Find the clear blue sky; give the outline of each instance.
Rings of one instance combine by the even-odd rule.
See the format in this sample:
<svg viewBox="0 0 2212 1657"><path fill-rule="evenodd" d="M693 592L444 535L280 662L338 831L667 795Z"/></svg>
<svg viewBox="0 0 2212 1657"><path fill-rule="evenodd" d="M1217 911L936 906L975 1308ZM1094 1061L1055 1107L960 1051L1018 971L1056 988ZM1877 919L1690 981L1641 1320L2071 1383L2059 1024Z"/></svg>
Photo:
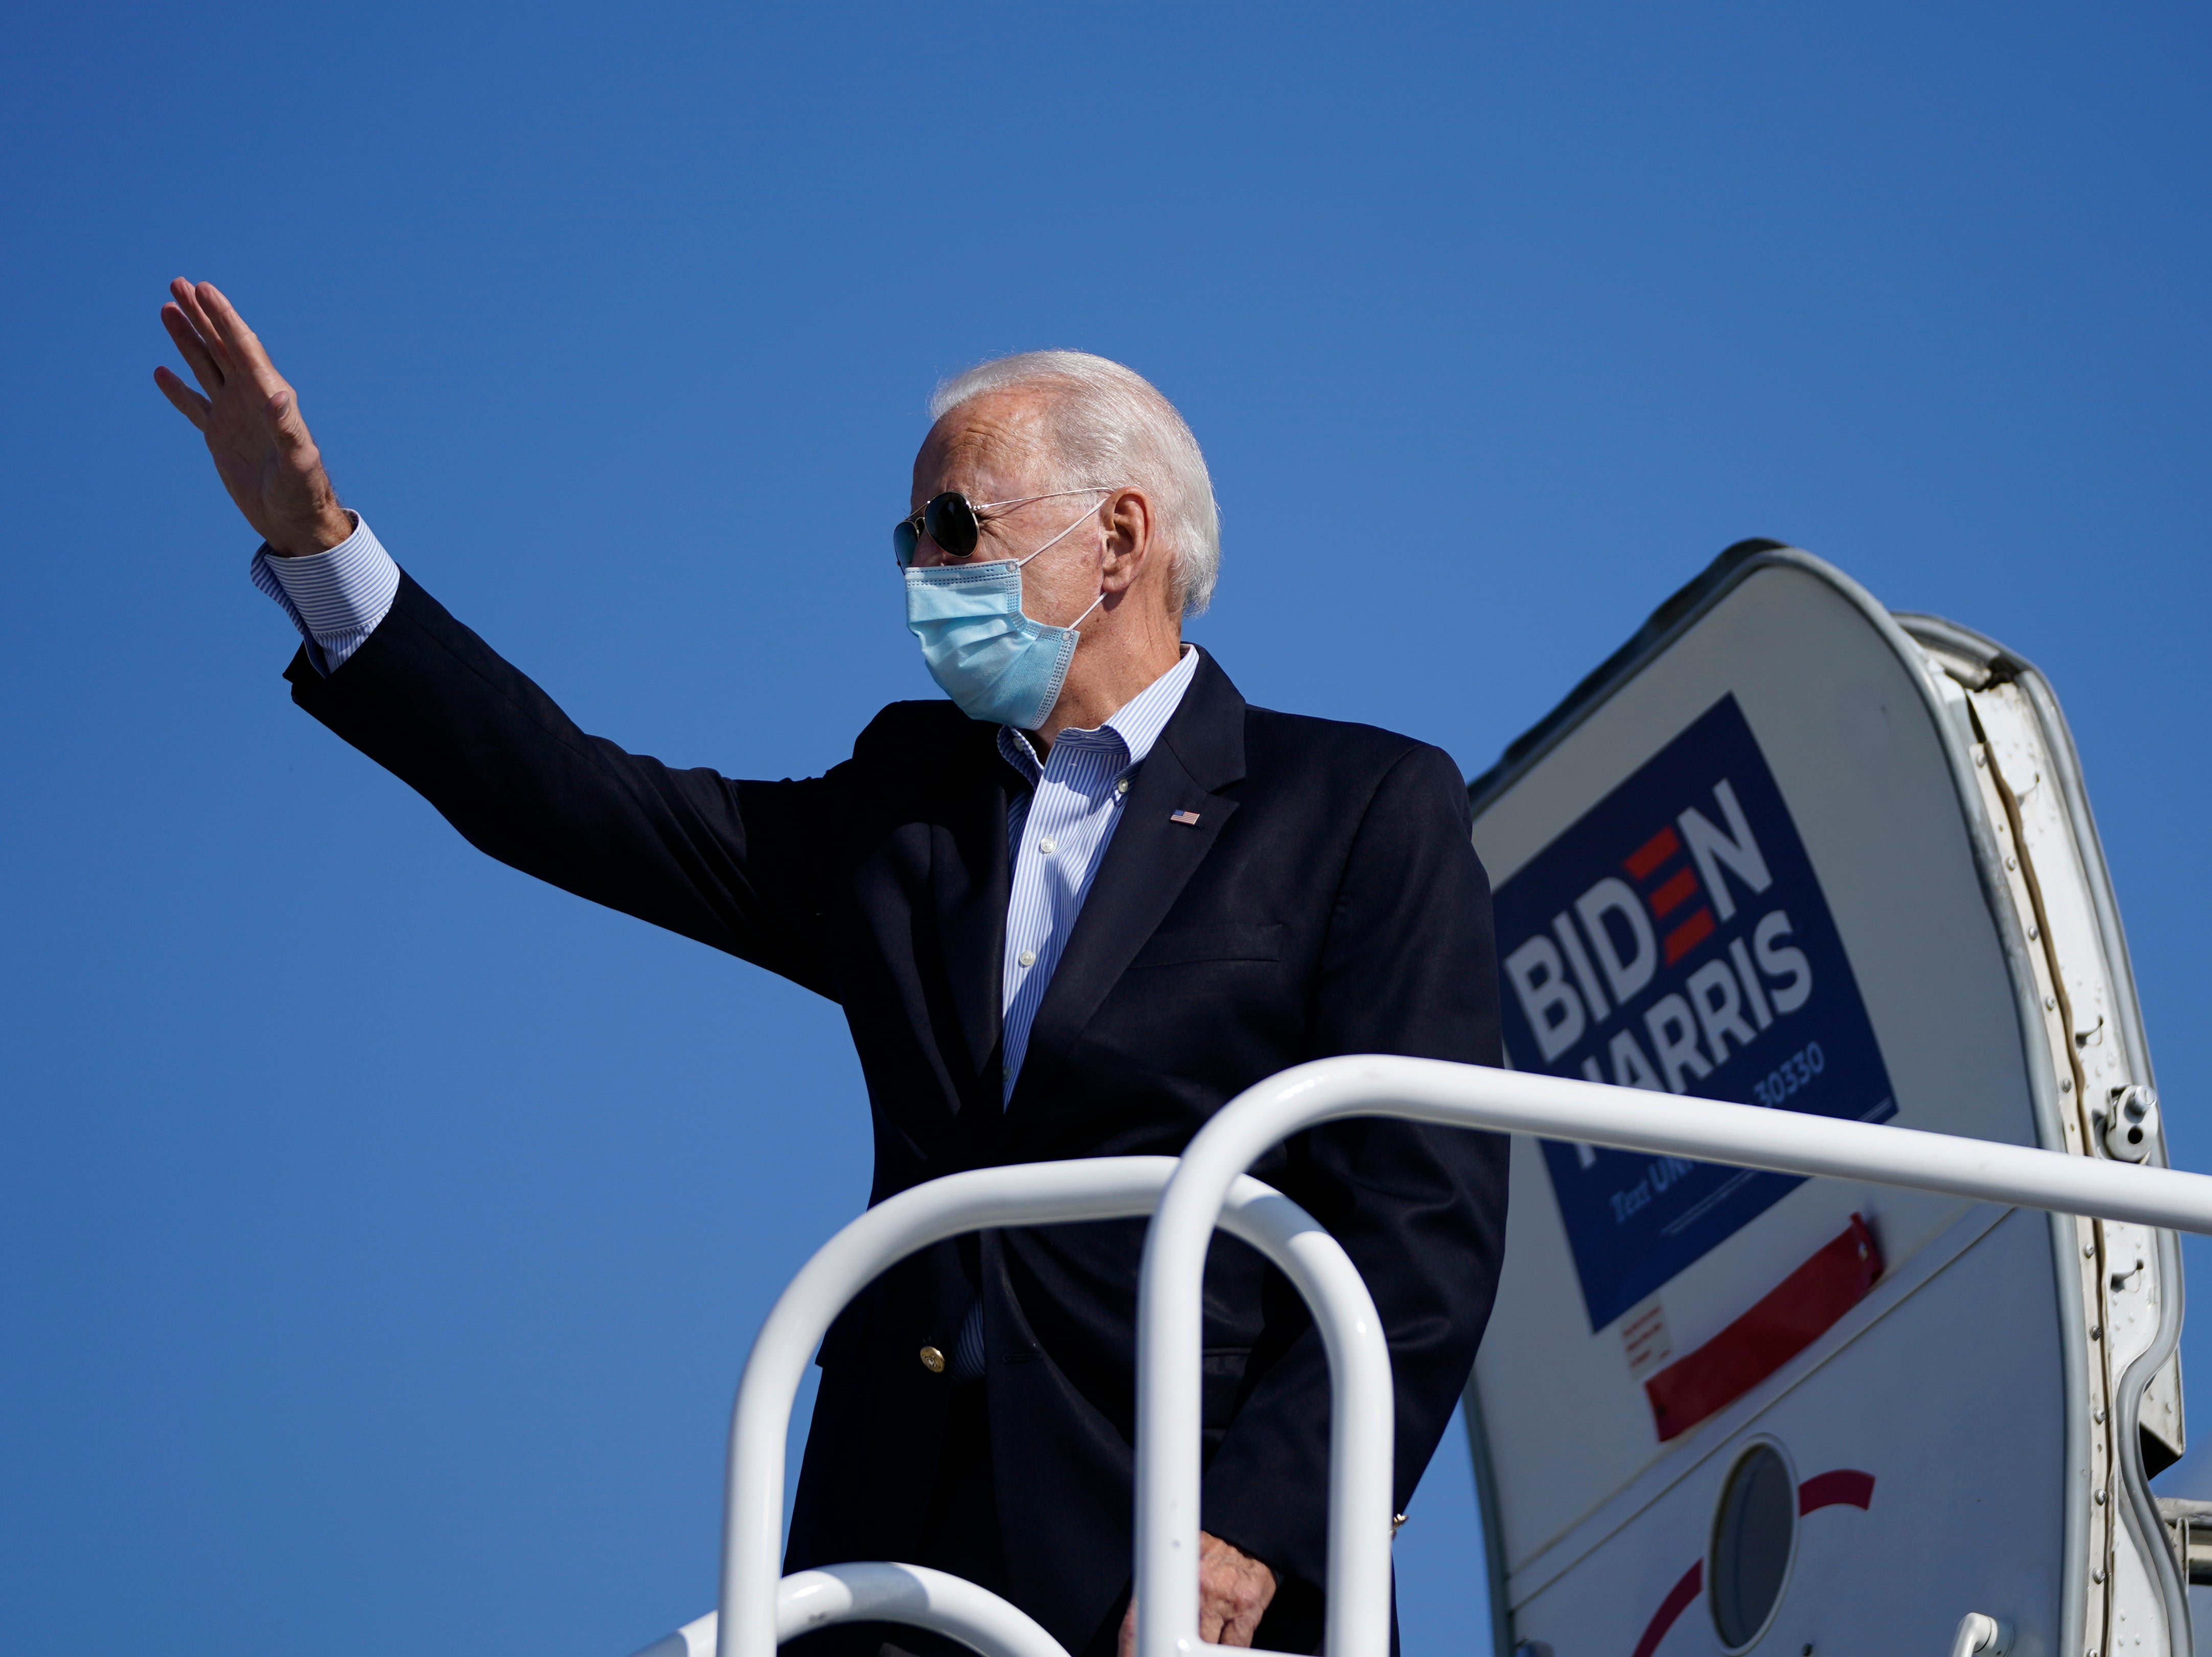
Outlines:
<svg viewBox="0 0 2212 1657"><path fill-rule="evenodd" d="M1217 607L1193 628L1256 702L1407 729L1479 769L1724 543L1764 533L1821 552L1893 605L1937 610L1996 634L2046 668L2072 713L2133 940L2179 1162L2209 1168L2205 737L2189 710L2207 597L2209 26L2200 8L1972 5L1319 8L512 7L24 8L0 57L0 248L16 317L0 442L9 601L0 610L0 1648L617 1656L709 1603L723 1412L768 1297L866 1193L865 1102L836 1010L750 968L533 884L471 852L420 802L288 705L289 628L244 578L252 542L151 379L163 282L182 273L223 283L294 379L341 488L411 572L596 729L672 760L769 776L822 769L883 701L927 693L884 546L936 377L1008 349L1073 345L1129 361L1179 402L1208 451L1224 508L1227 561ZM1400 1551L1409 1654L1471 1653L1486 1640L1468 1475L1455 1433L1414 1506ZM2211 1320L2188 1342L2191 1378L2212 1377Z"/></svg>

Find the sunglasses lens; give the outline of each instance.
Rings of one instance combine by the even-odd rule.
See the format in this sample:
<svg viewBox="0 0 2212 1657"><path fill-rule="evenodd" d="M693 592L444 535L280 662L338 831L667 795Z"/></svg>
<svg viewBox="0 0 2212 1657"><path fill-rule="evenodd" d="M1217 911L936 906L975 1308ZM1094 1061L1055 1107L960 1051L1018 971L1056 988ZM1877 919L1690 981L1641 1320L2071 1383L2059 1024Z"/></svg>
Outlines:
<svg viewBox="0 0 2212 1657"><path fill-rule="evenodd" d="M910 566L918 546L919 531L914 519L906 519L896 525L893 531L895 558L899 568L903 569Z"/></svg>
<svg viewBox="0 0 2212 1657"><path fill-rule="evenodd" d="M973 508L964 496L956 493L945 493L930 501L924 513L925 528L929 537L951 558L966 558L975 551L979 538L979 527Z"/></svg>

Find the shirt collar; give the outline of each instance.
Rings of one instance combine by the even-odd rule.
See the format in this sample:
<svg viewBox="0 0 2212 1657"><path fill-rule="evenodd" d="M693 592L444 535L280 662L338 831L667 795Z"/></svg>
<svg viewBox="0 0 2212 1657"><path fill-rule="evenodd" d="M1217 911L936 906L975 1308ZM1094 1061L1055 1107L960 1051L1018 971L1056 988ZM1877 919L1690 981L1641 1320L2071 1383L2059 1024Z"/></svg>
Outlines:
<svg viewBox="0 0 2212 1657"><path fill-rule="evenodd" d="M1094 729L1064 730L1054 743L1073 741L1077 746L1092 746L1109 738L1126 749L1128 765L1133 766L1146 758L1179 706L1194 675L1199 656L1195 646L1186 643L1177 663ZM1026 733L1012 725L1001 725L998 736L1000 753L1034 786L1041 778L1042 767Z"/></svg>

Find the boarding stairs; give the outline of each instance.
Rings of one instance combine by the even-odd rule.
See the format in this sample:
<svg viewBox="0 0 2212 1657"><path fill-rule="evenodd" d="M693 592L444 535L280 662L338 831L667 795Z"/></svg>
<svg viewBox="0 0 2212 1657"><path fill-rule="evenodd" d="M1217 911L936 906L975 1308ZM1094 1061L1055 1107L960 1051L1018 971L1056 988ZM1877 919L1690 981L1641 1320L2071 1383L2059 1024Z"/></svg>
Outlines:
<svg viewBox="0 0 2212 1657"><path fill-rule="evenodd" d="M948 1574L893 1562L854 1563L781 1576L786 1435L805 1367L836 1315L878 1274L921 1248L970 1230L1152 1216L1140 1278L1134 1588L1138 1657L1231 1657L1198 1636L1202 1269L1213 1231L1224 1229L1267 1255L1304 1296L1323 1338L1333 1382L1325 1641L1330 1657L1391 1657L1394 1405L1389 1355L1371 1297L1341 1247L1297 1205L1244 1172L1281 1140L1322 1123L1369 1115L1539 1137L1795 1174L1838 1178L2158 1228L2212 1235L2212 1177L2122 1161L1474 1065L1388 1056L1346 1056L1297 1065L1249 1089L1215 1115L1180 1157L1102 1158L989 1168L946 1176L887 1199L844 1228L807 1262L775 1303L752 1347L736 1398L728 1447L720 1608L641 1650L635 1657L772 1657L781 1642L845 1621L890 1622L933 1630L988 1657L1068 1657L1047 1631L1002 1598ZM2002 1654L2013 1638L2002 1606L1963 1607L1953 1657ZM2185 1588L2171 1548L2150 1547L2168 1605L2185 1605ZM2164 1536L2160 1514L2122 1512L2145 1541ZM2185 1620L2172 1632L2172 1649L2188 1650ZM2117 1478L2111 1498L2135 1502Z"/></svg>

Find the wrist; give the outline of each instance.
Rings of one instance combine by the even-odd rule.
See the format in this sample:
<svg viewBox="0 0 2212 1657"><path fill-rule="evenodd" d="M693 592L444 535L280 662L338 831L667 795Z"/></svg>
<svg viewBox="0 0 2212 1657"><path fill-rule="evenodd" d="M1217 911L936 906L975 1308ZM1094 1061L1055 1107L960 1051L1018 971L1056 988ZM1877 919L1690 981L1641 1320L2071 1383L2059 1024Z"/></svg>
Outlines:
<svg viewBox="0 0 2212 1657"><path fill-rule="evenodd" d="M358 525L358 519L348 510L333 505L309 526L286 536L282 543L272 537L269 541L269 551L281 557L306 556L329 551L351 537Z"/></svg>

